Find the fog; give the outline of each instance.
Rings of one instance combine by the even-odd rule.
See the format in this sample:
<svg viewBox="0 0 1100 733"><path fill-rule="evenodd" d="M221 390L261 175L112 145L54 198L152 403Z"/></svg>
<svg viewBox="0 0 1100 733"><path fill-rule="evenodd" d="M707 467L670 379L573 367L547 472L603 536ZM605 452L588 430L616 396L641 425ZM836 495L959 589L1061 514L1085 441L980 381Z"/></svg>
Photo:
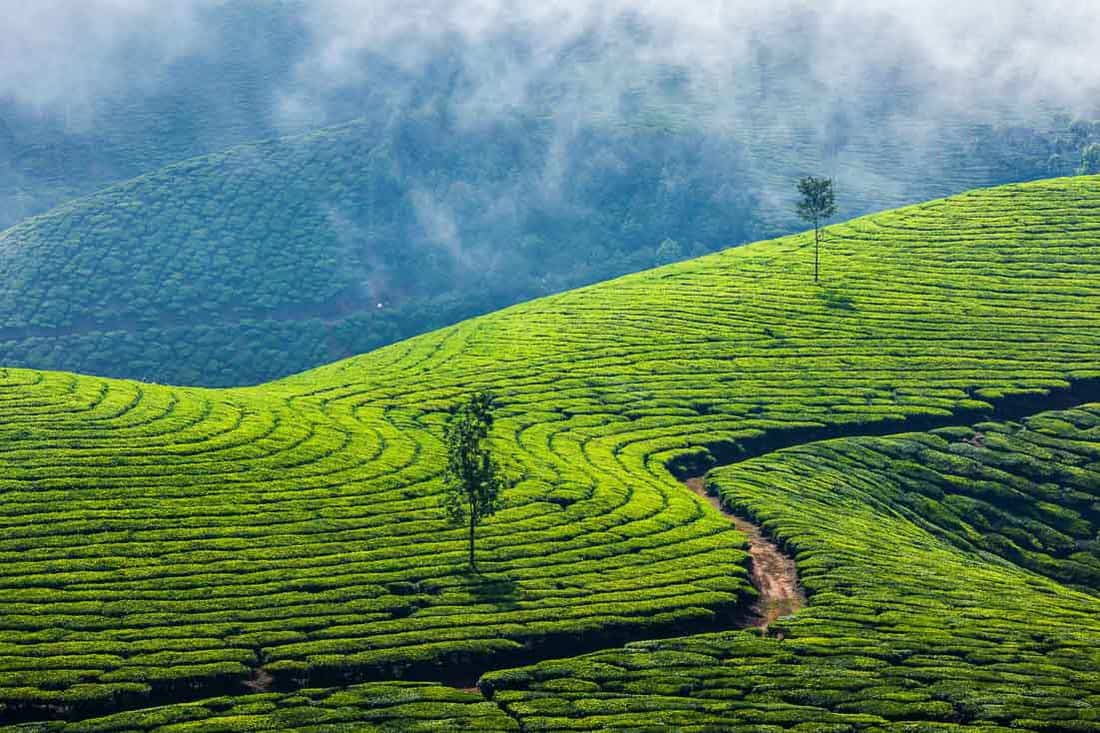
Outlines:
<svg viewBox="0 0 1100 733"><path fill-rule="evenodd" d="M907 202L931 192L914 182L944 179L934 195L977 183L951 177L941 161L966 138L968 123L1047 125L1053 112L1095 116L1100 86L1094 48L1100 33L1100 16L1091 0L916 2L702 0L688 4L642 0L531 3L512 0L183 0L166 4L155 0L39 0L33 3L5 1L5 41L0 46L0 155L4 147L4 110L64 131L107 138L125 148L125 136L153 138L143 148L159 154L85 166L102 172L99 178L128 177L179 158L374 114L381 124L436 95L460 130L519 115L550 121L557 129L532 189L550 199L575 166L568 153L576 132L591 124L653 124L729 138L748 151L759 200L779 207L789 196L790 175L820 171L837 177L850 213ZM144 99L153 108L194 110L183 141L169 152L159 151L166 136L142 120ZM464 253L447 213L427 192L415 192L414 204L447 251ZM11 194L37 173L29 162L8 185L0 173L0 212L15 208ZM132 130L116 131L118 119L139 119ZM165 88L180 97L164 103ZM178 137L178 124L162 125Z"/></svg>
<svg viewBox="0 0 1100 733"><path fill-rule="evenodd" d="M677 69L692 92L723 96L715 100L719 109L734 89L756 81L752 67L765 55L773 64L788 67L805 89L838 101L875 89L888 77L921 94L913 106L933 112L989 113L988 105L1024 113L1038 103L1056 104L1078 114L1094 110L1100 81L1092 56L1100 30L1100 14L1089 0L928 2L862 2L855 0L752 2L744 0L704 0L687 4L640 0L534 3L482 0L422 2L319 0L308 4L300 15L313 42L298 66L295 85L283 91L288 100L363 79L363 53L381 54L407 70L416 70L447 54L460 54L474 81L464 101L479 114L495 106L530 104L531 82L573 73L577 97L567 101L595 103L618 96L665 67ZM582 41L595 51L598 64L588 69L561 60Z"/></svg>
<svg viewBox="0 0 1100 733"><path fill-rule="evenodd" d="M305 109L327 90L370 81L364 54L374 54L411 73L443 58L452 65L460 59L469 74L463 101L473 113L530 103L531 83L563 75L577 96L567 101L601 106L667 66L683 72L682 84L696 93L724 94L753 80L752 66L764 54L775 64L791 67L802 83L829 97L852 97L888 76L920 90L920 108L981 112L988 103L1022 113L1040 101L1078 112L1093 111L1099 85L1093 50L1100 33L1100 16L1091 0L870 2L839 0L758 2L702 0L688 4L640 0L534 3L500 0L316 0L271 4L306 30L310 44L296 53L293 79L278 89L276 115ZM216 0L186 0L164 4L155 0L37 0L33 3L9 1L5 3L5 40L0 46L0 95L40 112L62 114L85 113L93 100L155 83L161 70L183 56L208 54L219 36ZM566 58L581 42L587 46L590 64Z"/></svg>
<svg viewBox="0 0 1100 733"><path fill-rule="evenodd" d="M0 45L0 99L6 98L32 113L53 116L76 130L94 123L96 101L126 91L152 89L159 80L159 71L184 55L204 53L204 42L211 37L201 23L205 2L160 2L156 0L35 0L31 2L6 0L3 4L4 38Z"/></svg>

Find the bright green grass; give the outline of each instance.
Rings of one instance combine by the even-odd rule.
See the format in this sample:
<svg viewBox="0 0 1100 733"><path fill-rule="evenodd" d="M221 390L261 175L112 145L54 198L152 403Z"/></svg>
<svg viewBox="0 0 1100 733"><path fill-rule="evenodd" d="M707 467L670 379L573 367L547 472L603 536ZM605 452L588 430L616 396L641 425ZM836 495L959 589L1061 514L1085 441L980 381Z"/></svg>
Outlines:
<svg viewBox="0 0 1100 733"><path fill-rule="evenodd" d="M823 285L811 284L812 255L806 235L766 242L526 304L263 387L215 392L11 369L0 387L0 489L0 702L19 708L135 705L151 690L184 698L235 686L261 663L281 681L325 685L366 675L393 677L411 666L430 680L454 673L465 662L515 663L530 645L583 634L645 638L654 625L694 624L735 606L747 590L741 535L669 476L664 464L694 447L810 425L862 425L975 408L983 399L1065 385L1068 379L1100 375L1100 179L1087 177L994 189L833 226L825 245ZM484 526L479 547L488 582L463 574L462 529L447 529L437 505L443 412L461 396L480 386L496 389L502 402L495 443L520 482L506 509ZM995 556L952 545L958 562L1006 573ZM1054 581L1004 587L1004 594L1036 601ZM950 625L954 596L945 590L941 623Z"/></svg>
<svg viewBox="0 0 1100 733"><path fill-rule="evenodd" d="M1100 585L1084 571L1100 562L1100 404L1041 415L1025 421L879 438L842 439L792 448L714 472L711 487L740 512L752 514L794 551L811 606L769 630L782 640L743 631L635 644L574 659L489 674L496 696L532 730L594 730L675 725L687 730L753 728L758 725L837 725L839 730L910 724L922 730L937 722L1047 730L1100 730ZM1092 581L1079 592L978 549L986 543L1028 566Z"/></svg>

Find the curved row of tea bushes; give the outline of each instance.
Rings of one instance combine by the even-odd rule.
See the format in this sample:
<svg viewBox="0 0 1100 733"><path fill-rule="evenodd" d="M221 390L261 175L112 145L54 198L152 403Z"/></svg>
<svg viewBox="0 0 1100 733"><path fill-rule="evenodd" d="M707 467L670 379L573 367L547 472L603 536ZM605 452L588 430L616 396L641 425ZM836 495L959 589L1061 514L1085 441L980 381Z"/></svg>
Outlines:
<svg viewBox="0 0 1100 733"><path fill-rule="evenodd" d="M633 643L623 648L486 675L483 686L530 730L779 730L794 727L806 730L1100 730L1100 586L1092 582L1078 591L1023 568L1023 564L1080 582L1099 557L1096 515L1100 504L1100 403L1064 412L1047 413L1019 422L874 438L839 439L788 449L713 472L710 485L736 512L750 514L794 553L811 605L798 614L772 626L770 639L746 632L701 635L665 641ZM1066 497L1057 507L1043 500L1051 490ZM1074 535L1084 549L1070 548Z"/></svg>
<svg viewBox="0 0 1100 733"><path fill-rule="evenodd" d="M518 723L476 693L424 683L400 683L372 683L337 689L304 689L292 694L270 693L208 699L201 702L132 711L70 723L61 722L33 723L2 728L13 733L229 733L236 731L362 731L366 733L415 733L433 731L519 731Z"/></svg>
<svg viewBox="0 0 1100 733"><path fill-rule="evenodd" d="M528 645L569 644L578 633L613 644L647 630L684 630L736 610L739 598L750 592L739 535L673 484L630 488L575 481L572 495L551 499L533 474L509 494L509 506L479 533L484 577L465 571L464 529L447 525L436 498L441 450L434 433L365 407L350 414L254 392L233 394L11 370L0 381L3 477L0 498L0 696L9 717L31 717L54 708L70 715L143 704L144 700L235 692L262 667L281 686L373 678L465 676L471 683L492 658L522 659Z"/></svg>
<svg viewBox="0 0 1100 733"><path fill-rule="evenodd" d="M1095 730L1100 727L1100 588L1087 597L966 545L984 529L966 523L996 510L1005 523L996 533L1030 523L1052 478L1066 494L1065 511L1079 516L1066 524L1093 544L1083 553L1095 559L1097 526L1090 517L1100 498L1100 403L1008 423L990 423L879 438L854 438L804 445L717 471L710 486L740 512L754 513L795 552L813 605L761 637L757 631L698 635L662 641L635 642L623 648L486 674L481 686L494 702L449 688L403 683L358 685L343 689L240 696L124 713L72 723L27 724L13 731L200 731L375 729L519 730L721 730ZM935 521L960 500L975 501L976 486L990 502L947 523Z"/></svg>
<svg viewBox="0 0 1100 733"><path fill-rule="evenodd" d="M8 717L83 716L149 704L150 699L192 700L236 691L255 674L286 688L401 677L470 683L481 671L633 640L725 627L749 594L743 538L728 521L673 480L666 467L706 464L706 446L721 459L815 437L952 424L999 401L1061 388L1092 389L1100 372L1100 180L1093 176L994 189L830 226L824 248L824 282L812 284L812 239L805 235L764 242L518 306L281 381L245 389L206 391L12 369L0 381L0 700ZM447 526L439 506L442 423L458 399L483 386L500 396L493 442L516 484L503 511L479 529L480 578L465 572L464 530Z"/></svg>

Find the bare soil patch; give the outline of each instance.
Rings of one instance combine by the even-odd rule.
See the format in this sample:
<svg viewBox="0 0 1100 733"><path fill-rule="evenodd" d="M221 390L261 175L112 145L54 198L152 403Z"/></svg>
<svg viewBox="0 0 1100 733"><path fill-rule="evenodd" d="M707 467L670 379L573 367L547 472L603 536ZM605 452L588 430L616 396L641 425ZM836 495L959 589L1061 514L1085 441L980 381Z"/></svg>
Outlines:
<svg viewBox="0 0 1100 733"><path fill-rule="evenodd" d="M781 617L794 613L806 605L806 597L799 583L794 560L783 552L775 543L765 536L760 527L730 512L717 497L707 493L704 476L683 479L684 485L703 498L731 521L736 528L748 537L751 562L751 579L760 596L752 605L749 628L760 628L766 632L770 623Z"/></svg>

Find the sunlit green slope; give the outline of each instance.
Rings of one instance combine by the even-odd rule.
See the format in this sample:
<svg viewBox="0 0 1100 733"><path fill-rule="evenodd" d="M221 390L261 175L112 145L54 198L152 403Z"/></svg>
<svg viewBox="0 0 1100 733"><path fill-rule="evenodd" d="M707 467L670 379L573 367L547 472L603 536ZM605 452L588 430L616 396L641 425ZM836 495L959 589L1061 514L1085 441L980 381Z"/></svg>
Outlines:
<svg viewBox="0 0 1100 733"><path fill-rule="evenodd" d="M771 630L768 640L746 632L706 634L662 642L644 642L575 659L489 674L496 699L524 721L527 730L600 730L664 725L746 731L754 726L833 725L845 730L942 724L1057 730L1100 730L1100 404L1094 404L1073 410L1041 414L1019 422L995 423L880 438L848 438L792 448L716 471L711 486L730 505L757 518L795 552L802 579L811 596L810 606Z"/></svg>
<svg viewBox="0 0 1100 733"><path fill-rule="evenodd" d="M947 422L1008 394L1034 393L1100 374L1100 178L1078 178L988 190L832 226L824 246L822 285L813 285L811 239L803 235L758 244L529 303L263 387L215 392L10 369L0 385L0 471L0 696L10 716L82 715L157 700L219 695L262 673L287 686L412 675L456 682L463 674L525 662L535 654L653 634L698 631L736 609L747 593L741 535L669 476L665 464L706 444L731 443L799 427L846 426L852 433L909 416ZM463 573L462 530L447 528L438 507L441 425L447 409L471 388L490 387L501 397L495 442L520 484L480 534L485 580ZM1021 570L964 534L951 557L1006 573L1017 595L1052 592L1072 604L1092 597ZM949 614L957 597L949 588L937 600ZM788 511L798 513L803 495L790 493ZM830 605L836 618L865 611ZM809 497L805 516L824 516Z"/></svg>
<svg viewBox="0 0 1100 733"><path fill-rule="evenodd" d="M703 634L662 641L639 641L618 649L487 674L480 684L492 703L440 686L377 683L332 690L213 699L25 730L171 732L191 723L207 730L303 729L353 721L364 729L415 730L433 723L448 729L500 730L509 723L527 730L779 730L799 725L810 730L942 729L951 730L1087 730L1100 728L1100 577L1100 500L1100 403L1016 420L884 437L846 438L795 447L716 472L710 487L741 513L755 515L796 554L804 584L812 593L812 605L793 618L772 624L765 639L758 630ZM1074 584L1077 589L1049 581L1025 568Z"/></svg>

